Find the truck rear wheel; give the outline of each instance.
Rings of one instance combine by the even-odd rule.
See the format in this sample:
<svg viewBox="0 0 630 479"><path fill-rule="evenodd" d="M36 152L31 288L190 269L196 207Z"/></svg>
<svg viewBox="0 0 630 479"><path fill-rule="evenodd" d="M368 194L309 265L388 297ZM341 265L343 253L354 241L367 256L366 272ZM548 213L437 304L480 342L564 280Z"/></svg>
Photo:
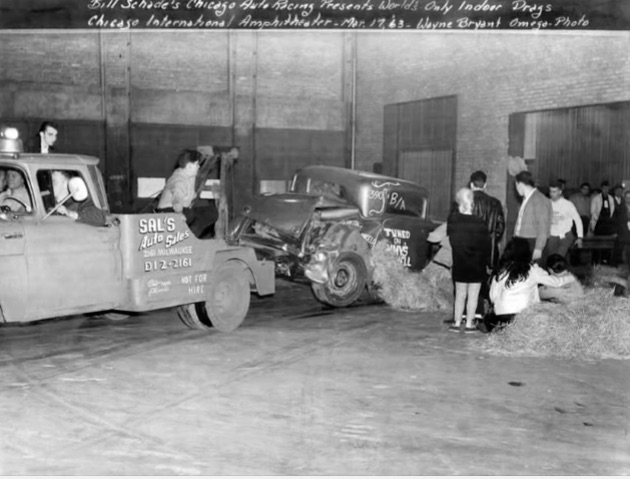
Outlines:
<svg viewBox="0 0 630 479"><path fill-rule="evenodd" d="M359 298L366 288L367 275L367 270L363 259L359 254L352 252L341 252L329 272L329 281L323 284L312 283L312 290L316 298L321 302L327 305L335 307L346 307L353 303Z"/></svg>
<svg viewBox="0 0 630 479"><path fill-rule="evenodd" d="M217 271L216 278L209 286L208 297L206 301L178 307L178 314L183 323L192 329L210 330L214 328L221 332L232 332L239 326L246 317L249 307L251 295L249 281L249 275L242 265L236 264L226 264Z"/></svg>

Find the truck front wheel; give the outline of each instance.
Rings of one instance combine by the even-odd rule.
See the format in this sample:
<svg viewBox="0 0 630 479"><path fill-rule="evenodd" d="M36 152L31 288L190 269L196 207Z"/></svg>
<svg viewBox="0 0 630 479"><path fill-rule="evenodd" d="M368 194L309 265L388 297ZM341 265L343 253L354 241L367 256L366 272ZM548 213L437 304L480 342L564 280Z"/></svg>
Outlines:
<svg viewBox="0 0 630 479"><path fill-rule="evenodd" d="M361 295L365 289L368 275L366 267L362 257L358 254L353 252L341 252L329 272L329 279L325 284L312 283L312 290L316 298L324 304L334 307L345 307L355 302Z"/></svg>
<svg viewBox="0 0 630 479"><path fill-rule="evenodd" d="M226 264L218 270L214 281L209 285L208 298L205 302L190 304L178 307L178 314L183 323L192 329L208 330L214 328L221 332L232 332L239 326L246 317L249 308L251 293L250 295L249 275L242 265L236 264Z"/></svg>

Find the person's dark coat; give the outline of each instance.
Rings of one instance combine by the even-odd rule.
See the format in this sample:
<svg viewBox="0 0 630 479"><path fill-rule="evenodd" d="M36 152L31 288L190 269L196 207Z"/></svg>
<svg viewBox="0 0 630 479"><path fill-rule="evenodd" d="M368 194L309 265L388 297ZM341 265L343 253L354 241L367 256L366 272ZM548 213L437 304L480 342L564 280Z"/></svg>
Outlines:
<svg viewBox="0 0 630 479"><path fill-rule="evenodd" d="M41 138L38 134L26 143L25 148L25 152L32 153L41 153ZM50 154L58 152L57 151L56 147L52 146L48 148Z"/></svg>
<svg viewBox="0 0 630 479"><path fill-rule="evenodd" d="M487 277L486 268L489 263L491 245L490 238L485 222L480 218L472 214L466 215L459 212L455 212L449 216L447 226L447 235L451 244L453 257L452 274L454 281L465 283L483 283Z"/></svg>
<svg viewBox="0 0 630 479"><path fill-rule="evenodd" d="M497 199L478 189L473 192L474 198L473 211L473 215L481 218L486 224L491 240L492 248L489 265L494 267L498 261L499 257L498 250L498 244L504 233L505 229L505 218L501 202Z"/></svg>

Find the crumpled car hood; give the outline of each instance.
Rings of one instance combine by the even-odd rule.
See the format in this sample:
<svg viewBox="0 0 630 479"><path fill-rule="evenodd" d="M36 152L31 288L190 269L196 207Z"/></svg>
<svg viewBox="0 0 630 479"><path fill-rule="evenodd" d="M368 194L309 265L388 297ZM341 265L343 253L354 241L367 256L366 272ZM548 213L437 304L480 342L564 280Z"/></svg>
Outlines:
<svg viewBox="0 0 630 479"><path fill-rule="evenodd" d="M292 193L257 196L252 204L244 206L241 215L269 226L284 234L297 238L301 235L314 210L321 208L348 207L347 202L309 195Z"/></svg>

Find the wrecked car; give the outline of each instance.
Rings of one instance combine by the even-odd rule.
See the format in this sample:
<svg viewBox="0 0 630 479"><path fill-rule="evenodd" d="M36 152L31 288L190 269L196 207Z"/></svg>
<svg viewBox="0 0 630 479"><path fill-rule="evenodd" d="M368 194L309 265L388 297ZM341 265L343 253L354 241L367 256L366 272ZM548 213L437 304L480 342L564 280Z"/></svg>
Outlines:
<svg viewBox="0 0 630 479"><path fill-rule="evenodd" d="M230 240L239 245L253 247L261 258L274 260L276 267L276 274L294 281L310 283L314 295L320 302L333 307L344 307L356 302L363 294L369 299L378 299L378 293L372 282L373 265L370 260L370 250L378 241L385 240L404 265L413 270L420 270L427 264L430 251L426 238L436 225L427 218L428 204L428 191L415 183L374 173L327 166L307 166L295 174L286 193L256 196L251 204L245 205L230 229Z"/></svg>

